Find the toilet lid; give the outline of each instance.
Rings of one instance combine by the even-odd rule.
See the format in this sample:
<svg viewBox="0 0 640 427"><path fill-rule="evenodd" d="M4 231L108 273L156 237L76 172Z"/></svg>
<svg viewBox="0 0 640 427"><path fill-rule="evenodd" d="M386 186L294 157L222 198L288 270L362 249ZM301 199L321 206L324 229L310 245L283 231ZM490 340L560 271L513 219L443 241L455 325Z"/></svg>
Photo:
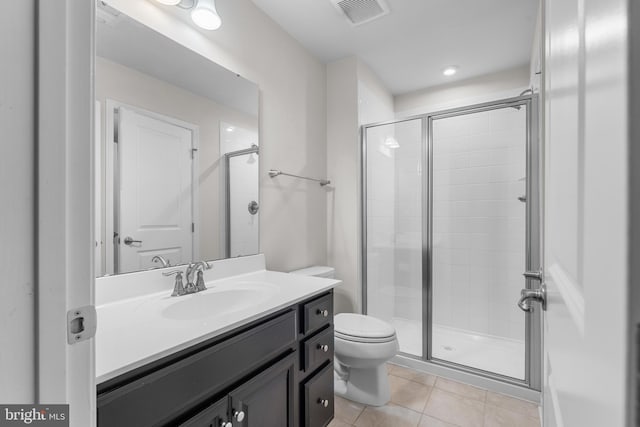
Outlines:
<svg viewBox="0 0 640 427"><path fill-rule="evenodd" d="M379 319L369 316L350 313L339 313L334 318L334 328L336 336L348 339L366 340L377 341L381 339L389 339L395 337L395 329L388 323Z"/></svg>

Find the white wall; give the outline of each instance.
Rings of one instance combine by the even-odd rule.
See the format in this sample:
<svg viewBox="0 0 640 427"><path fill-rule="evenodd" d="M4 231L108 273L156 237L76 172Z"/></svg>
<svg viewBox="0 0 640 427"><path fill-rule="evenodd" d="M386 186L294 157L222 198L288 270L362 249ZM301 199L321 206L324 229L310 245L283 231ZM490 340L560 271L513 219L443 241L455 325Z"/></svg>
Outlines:
<svg viewBox="0 0 640 427"><path fill-rule="evenodd" d="M327 176L332 182L327 191L327 263L336 269L336 277L343 281L342 285L335 290L335 312L360 312L361 297L358 267L359 236L358 203L359 172L358 153L358 104L357 59L352 57L328 64L326 85L327 97L327 117L326 121L327 135L326 147L327 155Z"/></svg>
<svg viewBox="0 0 640 427"><path fill-rule="evenodd" d="M261 98L260 115L260 153L261 206L260 249L265 253L269 269L287 271L313 264L326 264L326 192L316 184L284 177L270 178L266 172L272 168L292 173L318 177L326 175L326 143L325 66L311 55L249 0L237 0L217 3L218 10L223 20L222 28L214 32L196 30L186 12L174 7L164 7L155 2L143 0L110 0L110 5L193 50L259 84Z"/></svg>
<svg viewBox="0 0 640 427"><path fill-rule="evenodd" d="M0 128L2 132L2 142L0 146L0 189L0 234L2 241L0 248L0 270L4 272L0 291L0 403L29 403L35 400L34 310L35 208L35 195L35 133L34 101L35 75L34 53L35 47L35 1L21 1L16 2L2 2L0 9L0 55L3 59L0 69Z"/></svg>
<svg viewBox="0 0 640 427"><path fill-rule="evenodd" d="M399 95L394 97L396 117L402 117L433 112L441 110L517 96L530 85L530 70L528 66L514 69L460 81L449 84Z"/></svg>
<svg viewBox="0 0 640 427"><path fill-rule="evenodd" d="M221 234L219 228L220 201L217 195L221 196L225 193L220 192L220 177L223 166L219 157L225 153L220 151L221 122L226 122L256 132L258 125L257 120L246 113L232 109L168 83L104 58L97 57L95 67L95 85L96 99L101 102L102 123L107 123L106 99L110 99L181 120L198 126L199 131L198 172L199 198L199 216L200 258L210 260L219 259L221 255L219 242ZM105 132L103 128L102 133L102 152L105 153ZM103 210L107 203L103 200ZM104 234L101 240L106 241Z"/></svg>
<svg viewBox="0 0 640 427"><path fill-rule="evenodd" d="M367 122L387 120L393 118L393 99L391 95L371 70L357 58L351 57L327 64L327 175L333 182L327 196L328 227L327 232L327 263L336 269L336 276L344 282L336 292L336 312L360 312L362 308L361 275L361 194L360 190L361 170L359 126Z"/></svg>

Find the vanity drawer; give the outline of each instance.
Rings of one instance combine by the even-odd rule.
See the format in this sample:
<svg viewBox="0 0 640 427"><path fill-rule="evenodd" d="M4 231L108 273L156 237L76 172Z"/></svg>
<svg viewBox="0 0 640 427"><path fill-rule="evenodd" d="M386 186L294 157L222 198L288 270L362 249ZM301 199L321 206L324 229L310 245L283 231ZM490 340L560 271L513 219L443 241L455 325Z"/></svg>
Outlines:
<svg viewBox="0 0 640 427"><path fill-rule="evenodd" d="M329 364L309 380L305 384L303 389L304 397L304 406L303 427L325 427L333 419L334 413L334 389L333 364Z"/></svg>
<svg viewBox="0 0 640 427"><path fill-rule="evenodd" d="M332 360L334 352L334 329L331 327L306 340L303 344L303 353L304 357L303 369L306 373L312 371L328 360Z"/></svg>
<svg viewBox="0 0 640 427"><path fill-rule="evenodd" d="M99 395L97 401L98 427L131 425L136 427L170 425L174 418L217 394L225 391L229 386L284 352L295 347L297 335L296 326L296 313L292 310L251 329L237 335L117 388Z"/></svg>
<svg viewBox="0 0 640 427"><path fill-rule="evenodd" d="M315 300L308 302L303 305L303 313L302 317L303 321L302 329L303 335L313 331L314 331L327 324L333 323L333 295L329 294Z"/></svg>

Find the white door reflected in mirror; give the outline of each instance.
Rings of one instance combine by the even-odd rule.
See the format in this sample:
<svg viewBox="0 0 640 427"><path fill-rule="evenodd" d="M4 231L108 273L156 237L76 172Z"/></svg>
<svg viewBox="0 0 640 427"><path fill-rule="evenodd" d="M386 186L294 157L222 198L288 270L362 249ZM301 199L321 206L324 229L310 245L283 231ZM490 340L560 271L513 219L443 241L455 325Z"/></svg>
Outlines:
<svg viewBox="0 0 640 427"><path fill-rule="evenodd" d="M193 154L197 147L197 126L184 123L178 124L178 120L120 106L118 110L118 175L116 193L118 200L119 237L116 246L116 273L122 273L136 271L153 267L152 257L161 256L174 265L182 264L198 257L193 238L195 223L193 213L196 208L193 195L197 185L193 180L195 164Z"/></svg>

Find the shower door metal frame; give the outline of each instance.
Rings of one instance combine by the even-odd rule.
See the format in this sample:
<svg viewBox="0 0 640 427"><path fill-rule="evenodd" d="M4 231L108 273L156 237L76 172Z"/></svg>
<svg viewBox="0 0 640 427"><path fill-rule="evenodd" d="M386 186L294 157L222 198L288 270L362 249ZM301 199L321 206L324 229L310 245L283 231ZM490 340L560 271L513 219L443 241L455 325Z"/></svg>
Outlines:
<svg viewBox="0 0 640 427"><path fill-rule="evenodd" d="M507 108L526 108L526 198L525 265L526 270L533 270L542 267L541 248L541 197L542 182L541 163L542 155L539 137L538 96L533 94L423 114L400 119L364 125L361 128L361 226L362 248L361 255L362 277L363 313L367 313L367 170L367 129L421 119L422 185L422 308L423 315L422 328L423 353L421 357L401 352L403 356L448 368L454 369L486 378L539 391L541 390L542 373L542 318L541 311L537 306L532 313L522 313L525 317L525 379L521 380L476 368L432 357L433 295L432 260L433 243L432 239L433 209L432 191L433 183L433 121L441 119ZM523 279L524 287L530 289L536 287L532 281ZM519 295L513 295L515 304Z"/></svg>
<svg viewBox="0 0 640 427"><path fill-rule="evenodd" d="M225 257L229 259L231 251L231 196L231 187L230 164L231 158L239 157L240 156L254 154L259 155L259 146L253 145L252 147L231 152L226 153L224 154L225 162L224 160L225 168L225 228L226 232L225 239Z"/></svg>

